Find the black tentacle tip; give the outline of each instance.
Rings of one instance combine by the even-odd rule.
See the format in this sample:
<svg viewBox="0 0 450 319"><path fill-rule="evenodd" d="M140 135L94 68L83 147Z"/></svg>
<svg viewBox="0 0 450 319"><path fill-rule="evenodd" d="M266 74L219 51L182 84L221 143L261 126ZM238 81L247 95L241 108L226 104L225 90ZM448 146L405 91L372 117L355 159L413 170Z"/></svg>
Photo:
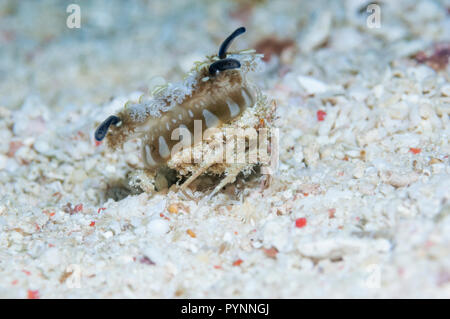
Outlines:
<svg viewBox="0 0 450 319"><path fill-rule="evenodd" d="M237 59L226 58L226 54L227 50L231 43L236 37L240 35L246 31L245 27L240 27L234 31L231 35L226 38L220 47L219 51L218 56L220 60L217 61L211 64L209 68L209 75L214 76L218 73L216 72L233 69L240 68L241 64Z"/></svg>
<svg viewBox="0 0 450 319"><path fill-rule="evenodd" d="M103 120L102 124L96 129L95 134L95 139L98 141L102 141L105 137L109 128L111 125L115 125L120 122L120 118L116 116L112 115L113 116L109 116L104 122Z"/></svg>
<svg viewBox="0 0 450 319"><path fill-rule="evenodd" d="M241 65L239 61L235 59L229 58L228 58L220 60L216 61L210 65L209 69L209 73L212 77L213 76L217 74L217 72L227 70L239 68L241 67Z"/></svg>
<svg viewBox="0 0 450 319"><path fill-rule="evenodd" d="M237 29L231 34L231 35L226 38L220 47L218 55L220 59L224 59L226 56L226 52L232 41L237 37L242 34L246 31L245 27L241 27Z"/></svg>

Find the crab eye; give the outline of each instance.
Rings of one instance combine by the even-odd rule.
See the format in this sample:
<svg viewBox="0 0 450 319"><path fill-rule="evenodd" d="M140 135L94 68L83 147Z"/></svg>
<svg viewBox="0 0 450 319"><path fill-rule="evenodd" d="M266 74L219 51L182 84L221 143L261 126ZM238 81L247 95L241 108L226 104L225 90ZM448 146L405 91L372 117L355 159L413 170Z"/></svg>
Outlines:
<svg viewBox="0 0 450 319"><path fill-rule="evenodd" d="M209 70L210 75L214 76L218 71L222 71L232 69L240 68L241 65L239 61L235 59L227 58L228 59L223 59L215 62L210 65Z"/></svg>
<svg viewBox="0 0 450 319"><path fill-rule="evenodd" d="M102 123L96 130L95 133L95 138L98 142L99 141L103 140L106 135L108 130L111 125L114 125L120 122L120 118L112 115L113 116L110 116L104 121Z"/></svg>

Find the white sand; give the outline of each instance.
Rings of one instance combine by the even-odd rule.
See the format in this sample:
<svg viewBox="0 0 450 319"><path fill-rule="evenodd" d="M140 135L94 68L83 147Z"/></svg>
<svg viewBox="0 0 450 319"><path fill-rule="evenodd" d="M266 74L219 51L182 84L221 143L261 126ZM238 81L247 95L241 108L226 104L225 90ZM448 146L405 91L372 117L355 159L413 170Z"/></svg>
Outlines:
<svg viewBox="0 0 450 319"><path fill-rule="evenodd" d="M381 4L381 29L369 29L366 25L367 13L357 14L364 1L294 3L294 1L272 1L255 6L247 16L235 3L177 1L170 9L164 0L147 5L98 2L82 6L82 29L72 31L65 26L65 6L6 0L0 7L0 297L9 298L214 297L450 297L450 195L449 138L450 90L448 65L439 72L409 57L438 43L450 41L449 1L392 1ZM157 75L169 81L179 81L195 60L216 51L221 40L242 23L248 29L233 45L239 49L250 47L267 35L293 39L298 49L293 56L274 57L257 81L266 94L277 100L280 132L280 166L266 189L261 185L265 177L258 174L229 186L207 203L205 199L211 188L195 191L198 201L188 200L173 191L157 194L124 194L127 173L142 162L137 143L129 143L124 151L112 152L103 145L95 146L92 133L100 122L158 82ZM323 122L318 120L318 110L325 111ZM125 197L117 202L108 197L121 195Z"/></svg>

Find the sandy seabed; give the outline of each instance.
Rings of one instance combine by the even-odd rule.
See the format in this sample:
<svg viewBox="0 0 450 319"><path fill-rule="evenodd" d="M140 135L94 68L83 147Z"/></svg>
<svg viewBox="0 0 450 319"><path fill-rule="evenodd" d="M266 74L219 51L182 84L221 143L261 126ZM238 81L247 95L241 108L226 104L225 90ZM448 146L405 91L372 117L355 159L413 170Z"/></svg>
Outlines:
<svg viewBox="0 0 450 319"><path fill-rule="evenodd" d="M450 92L448 59L450 48L450 1L380 1L380 28L369 28L365 1L135 1L85 1L81 6L81 29L66 28L66 5L56 1L2 1L0 5L0 298L161 298L264 297L273 298L358 297L369 298L450 297L450 198L449 138ZM127 173L142 165L138 142L128 143L123 151L113 152L95 142L92 134L101 121L164 79L169 82L180 81L196 60L217 52L219 44L230 32L244 24L248 31L232 44L236 49L255 48L266 54L266 69L254 78L265 94L276 101L280 137L278 170L269 178L256 173L229 186L210 200L205 199L216 181L206 178L191 188L194 199L188 199L172 189L158 193L130 193L126 181Z"/></svg>

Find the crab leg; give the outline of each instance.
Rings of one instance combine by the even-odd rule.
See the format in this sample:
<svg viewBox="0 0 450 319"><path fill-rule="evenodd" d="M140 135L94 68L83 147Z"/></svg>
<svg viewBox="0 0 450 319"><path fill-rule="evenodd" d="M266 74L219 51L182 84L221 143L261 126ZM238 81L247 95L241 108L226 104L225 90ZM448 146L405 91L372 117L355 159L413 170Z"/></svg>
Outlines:
<svg viewBox="0 0 450 319"><path fill-rule="evenodd" d="M216 186L214 190L208 195L208 200L209 200L216 194L225 186L235 181L237 176L242 169L247 165L245 164L241 165L239 165L234 167L231 172L227 172L227 176L222 179L218 186Z"/></svg>

